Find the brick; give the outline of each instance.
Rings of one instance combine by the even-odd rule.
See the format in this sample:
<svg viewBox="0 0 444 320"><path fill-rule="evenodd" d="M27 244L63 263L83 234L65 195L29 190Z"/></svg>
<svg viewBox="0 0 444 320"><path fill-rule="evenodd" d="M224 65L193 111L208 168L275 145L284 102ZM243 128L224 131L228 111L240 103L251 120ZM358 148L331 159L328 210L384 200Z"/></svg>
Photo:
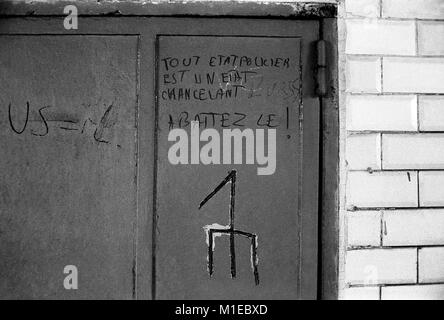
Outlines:
<svg viewBox="0 0 444 320"><path fill-rule="evenodd" d="M381 92L381 62L380 58L374 57L348 57L347 61L346 70L346 86L348 92L365 93L377 93Z"/></svg>
<svg viewBox="0 0 444 320"><path fill-rule="evenodd" d="M346 158L348 169L353 170L367 170L368 168L376 170L381 168L381 161L380 138L380 134L352 134L347 137L346 142Z"/></svg>
<svg viewBox="0 0 444 320"><path fill-rule="evenodd" d="M346 194L348 207L406 207L417 206L417 172L398 172L394 171L386 172L375 172L371 173L358 171L350 171L348 174L347 190Z"/></svg>
<svg viewBox="0 0 444 320"><path fill-rule="evenodd" d="M417 131L417 103L416 96L412 95L390 95L386 96L374 95L348 95L346 99L346 119L347 130L356 131L370 130L377 131Z"/></svg>
<svg viewBox="0 0 444 320"><path fill-rule="evenodd" d="M405 18L409 18L432 19L444 19L444 2L441 0L383 0L382 17Z"/></svg>
<svg viewBox="0 0 444 320"><path fill-rule="evenodd" d="M372 17L380 17L380 0L345 0L345 8L346 12L349 16Z"/></svg>
<svg viewBox="0 0 444 320"><path fill-rule="evenodd" d="M346 21L346 26L347 30L346 37L346 54L374 54L397 55L416 55L416 27L414 21L393 21L370 19L351 19Z"/></svg>
<svg viewBox="0 0 444 320"><path fill-rule="evenodd" d="M444 210L428 209L423 210L406 210L384 211L383 216L383 246L407 246L430 245L444 245Z"/></svg>
<svg viewBox="0 0 444 320"><path fill-rule="evenodd" d="M401 286L392 286L382 287L381 292L381 300L444 300L444 285L438 284L440 285L423 285Z"/></svg>
<svg viewBox="0 0 444 320"><path fill-rule="evenodd" d="M444 39L444 21L440 22L420 21L418 24L418 44L419 54L424 55L444 55L444 41L441 40Z"/></svg>
<svg viewBox="0 0 444 320"><path fill-rule="evenodd" d="M432 248L423 248L419 250L419 282L422 283L444 282L444 247L434 247Z"/></svg>
<svg viewBox="0 0 444 320"><path fill-rule="evenodd" d="M356 212L349 212L347 215L347 240L348 246L352 247L357 246L380 246L381 226L381 213L378 211L358 211Z"/></svg>
<svg viewBox="0 0 444 320"><path fill-rule="evenodd" d="M429 57L429 58L388 57L383 59L383 88L384 92L417 93L444 93L444 58Z"/></svg>
<svg viewBox="0 0 444 320"><path fill-rule="evenodd" d="M424 171L419 173L419 192L420 206L428 207L439 206L444 206L444 171Z"/></svg>
<svg viewBox="0 0 444 320"><path fill-rule="evenodd" d="M416 249L364 249L362 250L354 250L346 252L346 282L350 284L397 284L416 283L416 271L417 254Z"/></svg>
<svg viewBox="0 0 444 320"><path fill-rule="evenodd" d="M420 96L419 99L419 129L422 131L444 131L444 96Z"/></svg>
<svg viewBox="0 0 444 320"><path fill-rule="evenodd" d="M379 289L379 287L351 287L353 288L348 288L344 290L342 298L342 300L379 300L380 296Z"/></svg>
<svg viewBox="0 0 444 320"><path fill-rule="evenodd" d="M419 134L382 134L382 157L383 161L382 165L383 169L444 169L444 134L438 133L423 133Z"/></svg>

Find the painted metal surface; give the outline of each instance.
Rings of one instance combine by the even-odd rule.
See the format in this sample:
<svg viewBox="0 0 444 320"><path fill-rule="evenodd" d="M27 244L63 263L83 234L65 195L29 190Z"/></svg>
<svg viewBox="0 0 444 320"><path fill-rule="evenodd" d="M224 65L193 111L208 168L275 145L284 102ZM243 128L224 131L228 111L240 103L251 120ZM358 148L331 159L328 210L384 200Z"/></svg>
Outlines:
<svg viewBox="0 0 444 320"><path fill-rule="evenodd" d="M321 126L320 171L321 175L320 182L320 201L319 240L320 250L319 261L320 265L319 272L319 285L318 298L323 299L333 300L338 298L339 256L339 196L338 192L339 178L339 132L338 87L338 60L337 37L336 31L337 27L336 19L331 18L323 20L322 27L322 37L325 41L326 47L326 63L327 67L326 78L327 85L326 90L326 94L321 101Z"/></svg>
<svg viewBox="0 0 444 320"><path fill-rule="evenodd" d="M309 219L311 224L317 224L317 202L313 199L310 212L302 211L302 193L316 195L317 182L313 184L314 190L303 184L302 161L307 162L317 170L318 143L303 146L303 130L317 132L319 123L301 121L304 115L301 40L304 34L301 29L300 36L283 38L270 36L247 37L203 36L159 36L158 41L158 189L157 212L159 233L157 239L157 275L156 280L158 297L162 299L216 299L277 299L300 299L301 275L302 268L316 269L316 259L305 265L301 264L306 251L318 252L315 242L308 243L302 254L302 217ZM168 141L168 133L177 128L182 128L192 136L193 124L201 131L210 128L217 130L222 138L216 147L222 157L226 151L223 130L276 130L276 170L269 175L258 175L258 164L246 164L247 154L257 153L260 142L259 137L244 140L242 164L192 164L192 153L188 164L169 164L168 153L172 143ZM316 111L316 105L306 104L306 114ZM209 192L210 196L201 203L206 205L198 212L198 205ZM269 139L265 144L266 151L272 143ZM316 232L309 237L317 238ZM229 220L226 210L229 206ZM190 152L194 149L191 141ZM206 143L201 141L200 148ZM227 172L231 173L223 180Z"/></svg>
<svg viewBox="0 0 444 320"><path fill-rule="evenodd" d="M12 257L17 248L27 248L29 239L44 239L36 244L42 248L52 243L51 250L24 251L7 262L9 267L30 260L33 267L18 270L38 279L32 291L18 281L20 273L10 270L6 277L17 280L14 284L2 282L10 295L26 297L60 297L143 298L183 297L224 298L233 287L227 286L217 297L210 289L226 283L242 288L237 295L264 298L317 298L317 192L319 124L319 99L314 96L315 42L319 36L319 22L264 19L116 18L93 17L79 19L79 30L62 29L63 18L27 18L1 19L0 32L20 41L20 54L12 56L7 47L0 48L2 69L6 62L13 67L3 82L1 116L4 134L14 140L23 140L27 148L21 148L19 143L3 141L11 151L1 168L14 168L12 162L21 156L24 163L12 170L0 172L9 180L13 175L22 190L19 199L8 204L6 217L16 230L30 230L30 233L3 233L5 240L17 242L17 247L3 246L6 255ZM300 60L299 68L270 73L270 79L289 80L296 74L301 88L298 103L289 106L301 111L301 120L292 118L291 131L277 129L279 143L291 146L283 149L278 145L278 170L288 171L288 175L281 173L285 191L271 203L265 201L278 182L260 182L254 165L247 174L237 169L236 200L236 229L257 235L258 269L260 284L256 285L251 266L251 240L246 237L236 238L236 280L231 279L228 242L223 237L215 237L214 276L210 280L207 269L208 249L204 227L215 222L226 226L229 191L226 186L199 211L197 206L226 176L231 167L194 166L198 172L180 192L175 183L179 176L163 175L167 160L161 157L163 137L170 127L163 128L161 103L156 116L155 100L161 86L155 82L156 58L166 53L183 54L193 41L204 41L198 54L206 55L225 46L223 42L235 38L229 45L240 53L247 50L250 54L284 52L293 59ZM267 263L267 248L278 248L278 243L262 243L264 225L275 230L276 234L265 230L265 234L279 236L280 227L270 227L276 213L284 212L299 229L299 241L291 244L295 255L284 255L284 260L298 261L288 273L301 281L287 285L287 290L265 292L261 287L275 270ZM63 290L63 265L66 257L81 261L79 290L75 292ZM67 114L69 120L87 120L89 115L81 105L91 103L96 111L85 135L73 136L71 130L56 128ZM285 109L282 96L276 96L256 110L253 103L241 104L237 101L226 101L218 105L234 109L247 109L254 115L259 115L259 109ZM174 241L183 237L195 237L193 233L182 235L186 228L197 228L196 241L191 243L192 255L174 248ZM177 274L164 272L171 268L164 258L168 256L187 258L179 263L181 270ZM37 106L56 105L60 112L53 115L50 108L40 110L44 118L56 120L48 123L49 133L44 137L37 136L47 131ZM25 170L33 157L28 151L35 152L45 165L32 167L34 173ZM191 278L181 275L183 270L210 283L204 290ZM175 200L175 211L165 211L163 204L168 196ZM27 127L22 135L14 131L22 131L26 118L26 99L29 95L30 111ZM110 104L100 105L116 97L119 108L108 110ZM172 38L182 41L183 50L172 49ZM187 196L192 196L188 201L191 210L178 206ZM183 219L192 211L199 225ZM120 120L110 128L111 121L101 120L105 116ZM75 42L81 37L88 40L84 46ZM13 99L11 106L11 124L8 118L9 100ZM46 261L57 264L46 272ZM290 172L300 174L300 179L290 179ZM291 201L284 203L277 200L287 195ZM20 92L23 78L30 83ZM25 210L31 203L37 214ZM219 44L212 44L213 39L225 39ZM76 91L69 91L67 87L75 85ZM181 218L180 230L174 227ZM260 199L255 205L249 198ZM66 255L67 248L76 253ZM180 104L187 108L195 103ZM160 124L155 132L157 118ZM245 208L254 204L254 210ZM94 127L94 122L104 129ZM38 225L38 232L31 228ZM33 36L39 40L29 41Z"/></svg>
<svg viewBox="0 0 444 320"><path fill-rule="evenodd" d="M33 35L13 36L2 35L0 39L0 67L1 71L0 90L0 148L2 152L0 159L0 244L0 297L5 298L131 298L133 293L132 277L136 190L135 177L135 133L137 45L137 38L132 36L61 36ZM79 269L80 290L65 290L63 269L67 265L74 265Z"/></svg>
<svg viewBox="0 0 444 320"><path fill-rule="evenodd" d="M37 1L15 0L3 0L0 4L0 15L18 16L63 15L63 8L68 5L75 4L79 11L79 15L124 16L234 16L264 17L264 16L310 18L320 18L335 17L337 12L336 5L336 0L313 1L274 1L268 2L240 1L162 1L134 0L80 0L76 1L58 0L43 0Z"/></svg>

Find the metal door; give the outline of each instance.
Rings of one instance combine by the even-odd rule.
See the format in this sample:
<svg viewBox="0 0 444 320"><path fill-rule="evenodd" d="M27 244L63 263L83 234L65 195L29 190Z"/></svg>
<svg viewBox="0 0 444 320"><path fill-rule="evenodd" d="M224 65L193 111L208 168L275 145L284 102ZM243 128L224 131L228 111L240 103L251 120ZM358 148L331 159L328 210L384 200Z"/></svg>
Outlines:
<svg viewBox="0 0 444 320"><path fill-rule="evenodd" d="M64 30L61 19L4 19L0 27L0 65L1 71L0 94L1 148L5 151L1 159L0 290L2 298L146 298L151 299L316 298L317 284L319 100L314 93L315 54L313 45L319 36L319 22L312 20L123 17L119 18L79 18L79 30ZM253 161L245 162L252 145L245 145L242 163L222 164L210 164L187 164L172 164L167 154L174 142L167 137L173 129L182 129L191 135L192 120L201 121L198 130L215 129L222 139L224 129L251 129L255 140ZM266 167L258 162L256 141L264 130L264 151L270 150L267 137L276 130L276 162L273 174L258 175L258 167ZM63 285L65 265L78 266L79 289L66 290Z"/></svg>

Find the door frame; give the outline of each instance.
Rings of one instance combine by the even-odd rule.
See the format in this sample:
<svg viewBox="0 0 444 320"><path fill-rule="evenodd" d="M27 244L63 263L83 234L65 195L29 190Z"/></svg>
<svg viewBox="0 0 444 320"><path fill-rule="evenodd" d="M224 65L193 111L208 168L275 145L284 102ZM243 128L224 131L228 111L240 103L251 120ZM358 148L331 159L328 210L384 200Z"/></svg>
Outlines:
<svg viewBox="0 0 444 320"><path fill-rule="evenodd" d="M14 18L35 17L59 17L63 19L66 15L62 12L66 5L74 4L78 9L79 16L108 17L136 16L143 17L225 17L240 18L301 20L306 19L320 21L320 39L326 40L327 48L326 54L327 62L326 82L327 94L320 98L321 114L320 120L319 179L318 264L318 299L338 299L339 251L339 131L338 84L338 48L337 15L337 3L333 0L317 2L273 3L272 4L248 2L243 3L219 1L215 2L167 3L135 3L130 1L122 2L87 0L80 3L62 0L50 3L35 2L29 3L4 0L0 5L0 17Z"/></svg>

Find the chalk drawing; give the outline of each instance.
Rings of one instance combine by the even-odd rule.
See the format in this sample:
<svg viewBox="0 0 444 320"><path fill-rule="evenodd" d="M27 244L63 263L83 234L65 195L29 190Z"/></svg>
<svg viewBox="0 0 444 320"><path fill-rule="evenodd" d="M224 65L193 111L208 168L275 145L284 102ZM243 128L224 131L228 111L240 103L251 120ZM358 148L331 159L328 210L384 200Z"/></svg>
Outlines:
<svg viewBox="0 0 444 320"><path fill-rule="evenodd" d="M258 259L257 250L258 242L257 235L240 230L235 229L234 223L235 217L235 203L236 177L237 173L236 170L232 170L223 180L199 205L199 210L215 195L227 184L231 183L230 195L229 218L229 225L227 226L216 224L209 225L204 227L207 236L208 254L208 271L211 277L212 276L214 263L213 256L215 245L215 237L223 235L228 235L230 239L230 250L231 272L231 277L235 279L236 275L235 239L235 234L246 237L251 240L251 259L252 269L254 276L255 284L259 286Z"/></svg>

